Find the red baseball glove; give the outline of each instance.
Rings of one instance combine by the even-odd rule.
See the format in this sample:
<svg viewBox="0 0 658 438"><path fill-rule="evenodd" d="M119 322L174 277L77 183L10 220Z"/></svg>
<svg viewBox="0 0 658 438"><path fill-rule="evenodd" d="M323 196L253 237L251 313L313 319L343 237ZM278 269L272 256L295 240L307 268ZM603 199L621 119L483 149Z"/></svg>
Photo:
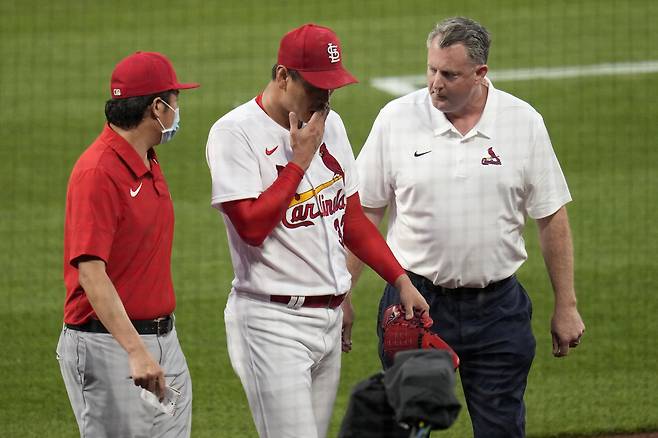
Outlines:
<svg viewBox="0 0 658 438"><path fill-rule="evenodd" d="M414 349L428 349L433 348L448 351L451 355L455 370L459 365L459 358L452 348L440 337L428 329L432 323L430 318L424 318L417 314L411 320L406 320L404 310L400 304L396 304L388 307L384 313L381 324L383 331L383 350L388 359L392 361L397 352Z"/></svg>

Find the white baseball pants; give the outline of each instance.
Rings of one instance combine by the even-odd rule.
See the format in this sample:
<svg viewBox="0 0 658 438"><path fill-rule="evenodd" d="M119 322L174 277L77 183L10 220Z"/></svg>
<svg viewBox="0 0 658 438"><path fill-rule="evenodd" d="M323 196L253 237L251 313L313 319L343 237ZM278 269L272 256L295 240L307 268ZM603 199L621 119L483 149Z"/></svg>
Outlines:
<svg viewBox="0 0 658 438"><path fill-rule="evenodd" d="M322 438L326 436L336 395L340 374L342 309L306 308L293 309L281 304L268 302L233 290L229 296L225 312L225 320L229 355L234 370L242 382L257 430L261 438Z"/></svg>

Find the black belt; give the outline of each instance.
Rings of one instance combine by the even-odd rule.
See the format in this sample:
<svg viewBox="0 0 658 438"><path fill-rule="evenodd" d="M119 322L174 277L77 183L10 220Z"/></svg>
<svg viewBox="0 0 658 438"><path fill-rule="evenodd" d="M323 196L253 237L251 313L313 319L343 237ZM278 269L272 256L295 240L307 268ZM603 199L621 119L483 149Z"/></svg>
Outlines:
<svg viewBox="0 0 658 438"><path fill-rule="evenodd" d="M454 295L485 292L492 292L505 289L512 280L515 279L515 275L506 278L496 282L493 282L484 287L480 288L461 287L455 288L448 288L435 285L428 279L420 275L407 271L410 278L416 287L420 288L421 287L426 290L447 295Z"/></svg>
<svg viewBox="0 0 658 438"><path fill-rule="evenodd" d="M140 335L164 335L168 333L173 329L174 323L171 314L167 316L150 320L131 320L131 322ZM77 325L65 323L65 326L70 329L87 332L98 333L109 333L106 327L97 319L91 319L83 324Z"/></svg>

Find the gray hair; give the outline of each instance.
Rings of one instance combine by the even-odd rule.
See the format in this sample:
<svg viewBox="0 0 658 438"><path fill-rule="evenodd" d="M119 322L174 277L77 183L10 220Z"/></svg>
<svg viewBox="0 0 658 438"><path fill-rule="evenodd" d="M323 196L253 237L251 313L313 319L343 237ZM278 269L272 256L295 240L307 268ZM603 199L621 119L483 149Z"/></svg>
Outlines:
<svg viewBox="0 0 658 438"><path fill-rule="evenodd" d="M487 30L479 23L471 19L463 17L452 17L444 20L436 25L429 34L427 40L427 48L429 49L435 38L439 37L438 44L439 48L445 48L460 43L464 45L471 60L477 64L486 64L487 62L491 38Z"/></svg>

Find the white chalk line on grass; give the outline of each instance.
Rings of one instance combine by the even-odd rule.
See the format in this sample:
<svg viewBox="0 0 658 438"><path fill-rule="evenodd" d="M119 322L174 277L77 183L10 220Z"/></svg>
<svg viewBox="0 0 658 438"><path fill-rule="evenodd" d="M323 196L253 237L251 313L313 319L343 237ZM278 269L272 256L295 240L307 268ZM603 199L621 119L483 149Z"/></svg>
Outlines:
<svg viewBox="0 0 658 438"><path fill-rule="evenodd" d="M506 81L522 81L536 79L545 79L550 80L568 78L617 75L641 74L658 72L658 60L651 61L595 64L596 65L567 66L548 68L531 68L490 71L487 76L493 81L497 82ZM379 77L373 78L370 82L374 88L396 96L401 96L423 87L426 83L426 75L406 75L402 76Z"/></svg>

